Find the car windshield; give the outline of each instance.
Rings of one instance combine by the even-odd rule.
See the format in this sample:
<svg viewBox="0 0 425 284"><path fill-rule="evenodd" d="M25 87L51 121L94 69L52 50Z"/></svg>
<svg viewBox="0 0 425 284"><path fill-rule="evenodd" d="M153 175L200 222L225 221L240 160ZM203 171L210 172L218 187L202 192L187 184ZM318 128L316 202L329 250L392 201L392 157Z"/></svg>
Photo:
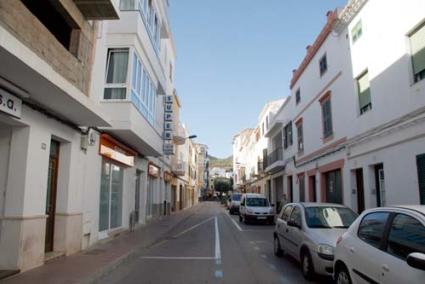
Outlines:
<svg viewBox="0 0 425 284"><path fill-rule="evenodd" d="M266 198L256 197L258 198L253 197L251 198L247 198L246 204L248 205L246 206L261 207L268 207L269 205L268 200Z"/></svg>
<svg viewBox="0 0 425 284"><path fill-rule="evenodd" d="M234 194L236 195L232 195L231 199L234 201L240 201L241 197L241 195L239 194Z"/></svg>
<svg viewBox="0 0 425 284"><path fill-rule="evenodd" d="M348 228L357 217L357 214L348 208L340 207L307 207L305 210L306 218L306 222L309 228Z"/></svg>

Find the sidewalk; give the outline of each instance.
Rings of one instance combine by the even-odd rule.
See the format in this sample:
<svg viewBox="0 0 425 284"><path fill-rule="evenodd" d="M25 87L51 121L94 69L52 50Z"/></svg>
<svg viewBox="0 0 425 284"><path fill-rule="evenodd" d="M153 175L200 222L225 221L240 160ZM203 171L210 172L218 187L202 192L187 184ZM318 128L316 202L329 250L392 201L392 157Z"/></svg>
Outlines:
<svg viewBox="0 0 425 284"><path fill-rule="evenodd" d="M25 283L38 284L61 283L65 284L78 283L96 283L97 279L110 272L118 266L136 257L137 253L140 249L148 247L158 241L167 234L170 230L178 225L188 217L196 213L201 204L197 204L191 208L177 212L171 215L152 222L138 229L131 233L127 232L106 243L95 245L89 249L67 257L60 257L48 262L44 265L36 268L0 281L3 284Z"/></svg>

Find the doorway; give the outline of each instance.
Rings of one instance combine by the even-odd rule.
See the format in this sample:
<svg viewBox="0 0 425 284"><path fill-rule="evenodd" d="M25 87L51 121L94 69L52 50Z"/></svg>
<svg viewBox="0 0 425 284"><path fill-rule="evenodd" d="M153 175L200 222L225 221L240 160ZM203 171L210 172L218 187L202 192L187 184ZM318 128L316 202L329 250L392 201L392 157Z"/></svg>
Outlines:
<svg viewBox="0 0 425 284"><path fill-rule="evenodd" d="M135 222L136 224L139 222L140 216L140 195L141 177L141 173L143 173L139 170L136 170L136 174L135 189Z"/></svg>
<svg viewBox="0 0 425 284"><path fill-rule="evenodd" d="M287 178L288 188L287 186L288 190L288 198L289 202L293 203L293 180L292 176L288 176Z"/></svg>
<svg viewBox="0 0 425 284"><path fill-rule="evenodd" d="M174 185L172 185L171 190L171 209L173 212L176 211L177 207L177 187Z"/></svg>
<svg viewBox="0 0 425 284"><path fill-rule="evenodd" d="M425 205L425 154L424 154L417 156L417 166L418 174L419 188L420 204Z"/></svg>
<svg viewBox="0 0 425 284"><path fill-rule="evenodd" d="M384 168L382 162L381 164L377 164L374 168L375 172L375 176L376 196L376 203L377 207L380 207L385 206L385 183Z"/></svg>
<svg viewBox="0 0 425 284"><path fill-rule="evenodd" d="M59 154L60 142L51 139L50 146L49 160L48 171L47 192L46 201L46 213L47 217L46 222L45 248L45 252L52 252L54 247L54 229L55 219L57 192L57 186L59 159Z"/></svg>
<svg viewBox="0 0 425 284"><path fill-rule="evenodd" d="M184 186L180 185L179 192L180 202L180 206L179 207L181 211L183 208L183 187Z"/></svg>
<svg viewBox="0 0 425 284"><path fill-rule="evenodd" d="M342 181L341 170L334 170L336 171L331 171L324 174L325 176L325 202L336 203L341 204L343 203L342 196Z"/></svg>
<svg viewBox="0 0 425 284"><path fill-rule="evenodd" d="M275 201L275 207L277 213L279 208L280 208L280 204L282 200L283 196L283 178L284 177L280 176L274 179L274 191L276 200Z"/></svg>
<svg viewBox="0 0 425 284"><path fill-rule="evenodd" d="M356 183L357 191L357 211L359 214L365 210L364 190L363 170L362 168L355 170Z"/></svg>
<svg viewBox="0 0 425 284"><path fill-rule="evenodd" d="M316 189L316 176L314 175L310 176L309 177L309 196L310 202L317 202Z"/></svg>
<svg viewBox="0 0 425 284"><path fill-rule="evenodd" d="M302 174L298 176L299 182L299 201L301 202L305 202L305 178L304 174Z"/></svg>

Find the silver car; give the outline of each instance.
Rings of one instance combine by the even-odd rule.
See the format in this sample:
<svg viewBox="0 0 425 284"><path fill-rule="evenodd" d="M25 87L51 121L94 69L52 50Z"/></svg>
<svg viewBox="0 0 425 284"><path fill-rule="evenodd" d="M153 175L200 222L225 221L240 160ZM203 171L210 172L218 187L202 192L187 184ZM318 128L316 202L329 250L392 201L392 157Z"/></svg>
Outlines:
<svg viewBox="0 0 425 284"><path fill-rule="evenodd" d="M234 193L230 195L228 201L228 208L229 212L231 215L235 213L239 213L239 210L241 198L241 194L239 193Z"/></svg>
<svg viewBox="0 0 425 284"><path fill-rule="evenodd" d="M313 279L316 273L332 277L333 271L334 250L338 238L345 232L358 215L349 208L345 206L337 204L321 203L289 203L284 206L278 216L274 232L274 252L276 256L281 256L285 253L292 256L301 263L301 268L303 276L308 280Z"/></svg>

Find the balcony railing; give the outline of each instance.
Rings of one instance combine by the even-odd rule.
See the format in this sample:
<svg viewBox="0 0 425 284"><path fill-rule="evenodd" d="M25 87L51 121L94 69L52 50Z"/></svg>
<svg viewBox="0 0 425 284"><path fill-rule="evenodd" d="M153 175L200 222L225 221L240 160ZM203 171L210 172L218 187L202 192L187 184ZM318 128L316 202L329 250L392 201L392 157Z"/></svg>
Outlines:
<svg viewBox="0 0 425 284"><path fill-rule="evenodd" d="M258 161L257 164L257 172L258 174L262 174L264 172L263 161Z"/></svg>
<svg viewBox="0 0 425 284"><path fill-rule="evenodd" d="M268 166L269 166L278 161L283 159L283 149L282 147L278 147L272 152L268 155Z"/></svg>
<svg viewBox="0 0 425 284"><path fill-rule="evenodd" d="M175 161L177 162L173 163L173 172L178 176L184 176L186 173L187 166L186 162L180 161Z"/></svg>

